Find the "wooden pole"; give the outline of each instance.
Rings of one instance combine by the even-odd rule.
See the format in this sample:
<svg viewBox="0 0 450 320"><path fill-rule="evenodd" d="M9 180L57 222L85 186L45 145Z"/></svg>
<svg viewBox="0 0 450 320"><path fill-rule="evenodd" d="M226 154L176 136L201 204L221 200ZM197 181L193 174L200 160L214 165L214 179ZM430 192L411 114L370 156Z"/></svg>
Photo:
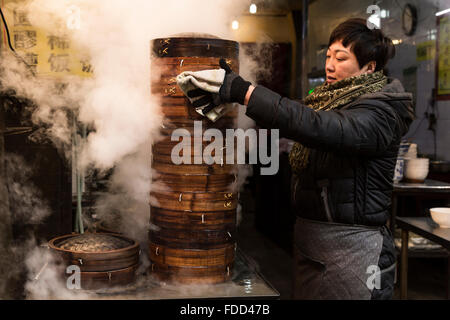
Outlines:
<svg viewBox="0 0 450 320"><path fill-rule="evenodd" d="M408 278L407 280L408 268L408 248L409 234L407 230L402 230L402 236L401 257L401 282L400 297L403 301L407 299L407 284Z"/></svg>
<svg viewBox="0 0 450 320"><path fill-rule="evenodd" d="M447 252L447 253L449 256L447 259L447 300L450 300L450 252L448 249Z"/></svg>

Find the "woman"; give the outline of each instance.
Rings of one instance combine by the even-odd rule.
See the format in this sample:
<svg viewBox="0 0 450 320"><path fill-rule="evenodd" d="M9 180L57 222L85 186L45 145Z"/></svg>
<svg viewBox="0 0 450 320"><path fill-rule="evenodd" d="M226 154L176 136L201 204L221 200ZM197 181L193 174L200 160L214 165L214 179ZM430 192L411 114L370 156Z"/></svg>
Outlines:
<svg viewBox="0 0 450 320"><path fill-rule="evenodd" d="M398 80L387 78L383 73L383 69L396 52L392 42L379 30L369 30L364 19L350 19L339 25L331 34L327 53L326 68L327 81L305 99L304 104L287 99L261 86L254 87L236 74L221 60L221 67L226 70L226 76L220 90L220 101L198 89L191 91L190 97L204 95L194 106L231 102L237 102L247 106L246 114L262 127L280 129L280 135L297 142L290 154L290 162L294 173L292 181L292 198L298 218L295 228L295 277L294 299L390 299L393 293L396 255L392 237L386 225L389 217L395 164L401 137L406 133L413 118L411 94L406 93Z"/></svg>

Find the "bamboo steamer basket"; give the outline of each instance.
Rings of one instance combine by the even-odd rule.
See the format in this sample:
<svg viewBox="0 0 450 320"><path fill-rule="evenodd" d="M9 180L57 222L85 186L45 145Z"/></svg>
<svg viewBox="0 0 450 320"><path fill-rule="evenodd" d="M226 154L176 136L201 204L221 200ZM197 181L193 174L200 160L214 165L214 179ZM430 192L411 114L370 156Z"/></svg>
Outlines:
<svg viewBox="0 0 450 320"><path fill-rule="evenodd" d="M230 244L221 248L205 250L181 249L174 249L166 246L150 243L149 247L150 253L150 258L153 263L150 270L162 280L169 281L174 281L182 283L186 283L207 284L224 282L230 280L232 275L232 270L235 257L236 244Z"/></svg>
<svg viewBox="0 0 450 320"><path fill-rule="evenodd" d="M239 71L239 47L237 42L195 35L181 36L152 40L152 71L151 87L152 93L160 98L162 112L165 118L161 131L162 139L152 146L152 189L150 195L150 216L149 245L152 274L162 281L174 281L184 283L201 283L212 284L227 281L231 279L236 247L234 237L236 226L236 212L238 195L234 189L237 179L237 166L223 160L210 165L205 164L201 155L195 155L195 143L201 146L202 154L209 142L202 139L204 131L211 128L220 130L225 139L227 129L235 128L238 109L235 108L214 123L197 113L176 83L176 76L185 71L196 71L220 68L219 63L220 58L225 58L234 70ZM173 147L185 144L190 151L191 164L174 164L171 157ZM194 121L202 121L202 137L196 141L194 135ZM175 129L184 129L182 138L176 141L170 141ZM183 156L183 150L178 155Z"/></svg>
<svg viewBox="0 0 450 320"><path fill-rule="evenodd" d="M159 173L152 176L172 191L183 192L210 192L233 191L232 186L237 180L237 174L182 174L171 174ZM153 186L156 190L159 187Z"/></svg>
<svg viewBox="0 0 450 320"><path fill-rule="evenodd" d="M151 211L152 213L150 221L152 225L168 228L177 229L185 229L187 224L191 230L205 230L209 229L212 230L216 229L220 230L225 229L231 229L236 223L236 217L235 210L216 211L204 212L177 211L162 209L155 207L151 207Z"/></svg>
<svg viewBox="0 0 450 320"><path fill-rule="evenodd" d="M229 227L231 229L211 230L176 229L159 227L158 230L149 230L149 237L153 244L162 245L167 247L191 250L191 249L198 250L219 249L229 244L234 244L233 236L235 227Z"/></svg>
<svg viewBox="0 0 450 320"><path fill-rule="evenodd" d="M140 253L139 244L135 241L119 234L105 233L92 233L91 235L108 235L129 243L123 248L105 251L93 252L87 252L61 248L61 244L65 241L81 235L73 234L65 235L51 239L48 244L50 249L60 258L66 267L72 265L78 266L80 270L81 289L92 290L130 284L135 280L135 275L139 262L139 257Z"/></svg>
<svg viewBox="0 0 450 320"><path fill-rule="evenodd" d="M161 125L160 133L165 136L170 136L173 130L182 128L189 131L190 135L193 136L194 132L193 121L190 119L181 117L179 118L164 119L162 126ZM231 128L235 127L235 117L221 117L216 122L212 122L204 118L195 121L200 121L203 129L206 130L212 128L217 129L222 131Z"/></svg>
<svg viewBox="0 0 450 320"><path fill-rule="evenodd" d="M153 207L162 208L174 211L203 212L210 212L232 211L236 210L237 204L237 193L219 192L214 192L204 193L200 192L196 193L191 192L187 193L182 193L167 191L150 191L150 202Z"/></svg>
<svg viewBox="0 0 450 320"><path fill-rule="evenodd" d="M222 165L217 164L209 165L210 166L192 164L188 165L183 164L177 165L171 163L166 163L162 160L169 160L169 158L157 158L163 161L153 161L152 168L159 173L174 174L191 174L195 175L214 174L214 175L233 174L237 173L237 169L235 165L230 165L226 164Z"/></svg>

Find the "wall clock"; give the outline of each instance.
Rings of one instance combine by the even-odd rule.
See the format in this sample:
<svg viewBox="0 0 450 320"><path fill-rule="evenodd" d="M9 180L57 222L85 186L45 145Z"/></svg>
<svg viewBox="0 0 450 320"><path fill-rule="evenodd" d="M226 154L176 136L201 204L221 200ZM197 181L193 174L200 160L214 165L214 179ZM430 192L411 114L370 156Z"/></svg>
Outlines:
<svg viewBox="0 0 450 320"><path fill-rule="evenodd" d="M416 30L417 24L417 11L416 7L410 4L408 4L404 7L402 17L402 27L405 34L405 35L410 36L414 34Z"/></svg>

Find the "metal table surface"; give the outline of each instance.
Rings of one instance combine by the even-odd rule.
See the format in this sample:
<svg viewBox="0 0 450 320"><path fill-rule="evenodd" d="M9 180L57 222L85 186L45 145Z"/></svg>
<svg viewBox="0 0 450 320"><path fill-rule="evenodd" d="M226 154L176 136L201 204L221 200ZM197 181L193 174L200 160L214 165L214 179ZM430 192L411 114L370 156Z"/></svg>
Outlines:
<svg viewBox="0 0 450 320"><path fill-rule="evenodd" d="M396 225L401 228L402 232L401 258L400 281L401 284L400 289L400 295L402 299L407 299L408 261L408 251L409 231L413 232L442 246L450 253L450 228L440 228L430 217L396 217ZM447 299L450 299L450 256L448 256L447 287Z"/></svg>
<svg viewBox="0 0 450 320"><path fill-rule="evenodd" d="M402 230L406 230L411 231L442 246L448 250L450 250L450 228L440 228L431 218L427 217L396 217L396 223Z"/></svg>
<svg viewBox="0 0 450 320"><path fill-rule="evenodd" d="M445 182L427 179L424 183L406 183L402 182L398 183L394 183L393 188L392 198L391 213L390 224L391 232L394 233L395 231L395 223L397 215L398 201L398 196L417 196L424 196L436 198L450 198L450 184Z"/></svg>
<svg viewBox="0 0 450 320"><path fill-rule="evenodd" d="M257 271L257 265L253 262L239 249L236 252L235 264L233 274L231 281L224 283L212 285L184 285L164 283L160 282L149 276L139 276L134 284L126 287L111 288L88 293L92 299L107 300L113 300L117 299L126 300L153 300L176 299L278 299L280 295L278 291Z"/></svg>
<svg viewBox="0 0 450 320"><path fill-rule="evenodd" d="M394 192L398 194L402 194L427 193L450 193L450 185L449 183L433 180L425 180L425 183L406 183L402 182L398 183L394 183Z"/></svg>

